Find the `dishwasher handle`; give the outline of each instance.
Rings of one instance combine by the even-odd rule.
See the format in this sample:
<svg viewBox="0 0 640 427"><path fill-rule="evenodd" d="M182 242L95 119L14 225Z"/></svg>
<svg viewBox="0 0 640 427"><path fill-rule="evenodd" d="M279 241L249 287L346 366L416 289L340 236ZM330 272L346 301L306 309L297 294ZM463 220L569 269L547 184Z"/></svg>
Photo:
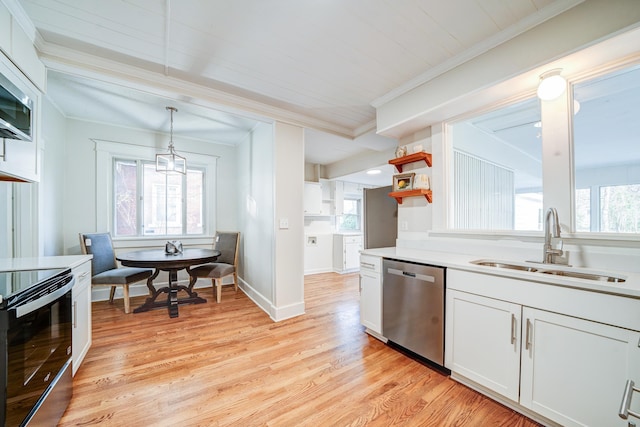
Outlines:
<svg viewBox="0 0 640 427"><path fill-rule="evenodd" d="M388 268L387 271L391 274L403 277L409 277L414 279L428 282L435 283L436 279L434 276L425 275L423 274L404 271L392 268Z"/></svg>

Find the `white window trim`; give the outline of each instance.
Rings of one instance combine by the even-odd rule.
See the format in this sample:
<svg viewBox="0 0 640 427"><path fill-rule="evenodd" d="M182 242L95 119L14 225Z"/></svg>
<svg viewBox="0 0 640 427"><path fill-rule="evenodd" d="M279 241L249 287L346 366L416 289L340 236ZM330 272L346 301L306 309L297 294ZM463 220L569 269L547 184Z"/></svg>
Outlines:
<svg viewBox="0 0 640 427"><path fill-rule="evenodd" d="M113 231L113 162L115 158L129 158L153 161L157 152L156 148L127 143L95 139L91 139L95 143L96 157L96 229ZM216 229L215 217L216 207L216 183L217 160L219 156L180 151L186 155L189 162L205 170L205 204L204 235L192 236L179 236L183 241L188 240L192 244L209 243ZM128 247L140 247L140 241L146 242L143 246L155 246L166 241L164 237L151 238L143 236L120 238L114 236L114 240L122 242L117 246Z"/></svg>

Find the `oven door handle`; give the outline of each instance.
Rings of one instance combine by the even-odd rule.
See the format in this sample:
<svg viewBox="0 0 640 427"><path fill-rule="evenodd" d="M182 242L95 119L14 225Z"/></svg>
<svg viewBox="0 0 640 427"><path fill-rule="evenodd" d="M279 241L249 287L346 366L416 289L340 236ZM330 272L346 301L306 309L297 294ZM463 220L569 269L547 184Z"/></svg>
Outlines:
<svg viewBox="0 0 640 427"><path fill-rule="evenodd" d="M75 282L74 276L70 282L55 291L22 305L15 307L16 314L16 318L19 318L23 316L33 312L38 309L56 300L71 290Z"/></svg>

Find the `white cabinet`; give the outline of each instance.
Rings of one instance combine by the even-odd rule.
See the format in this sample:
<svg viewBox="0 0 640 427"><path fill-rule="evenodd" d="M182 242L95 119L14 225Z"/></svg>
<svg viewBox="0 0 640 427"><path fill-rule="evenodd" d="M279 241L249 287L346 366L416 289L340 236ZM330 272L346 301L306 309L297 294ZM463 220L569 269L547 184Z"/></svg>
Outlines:
<svg viewBox="0 0 640 427"><path fill-rule="evenodd" d="M507 278L449 270L447 277L447 320L445 366L452 370L452 377L485 390L492 396L532 416L539 416L544 423L548 420L563 426L626 426L628 422L619 418L618 413L627 379L640 383L640 332L613 325L619 317L613 312L621 310L611 306L610 316L606 304L592 306L599 321L584 319L586 303L594 301L594 293L566 293L568 289ZM571 314L573 305L577 307L575 316L553 312L553 310ZM613 305L626 299L613 297L609 302ZM639 410L640 397L632 405L632 410ZM620 304L632 312L638 306ZM557 298L571 294L576 296L572 299ZM609 320L601 314L606 312Z"/></svg>
<svg viewBox="0 0 640 427"><path fill-rule="evenodd" d="M8 54L10 50L11 42L11 29L12 17L9 11L1 1L0 3L0 50L4 51Z"/></svg>
<svg viewBox="0 0 640 427"><path fill-rule="evenodd" d="M520 366L520 327L521 309L520 305L453 290L449 290L446 297L447 341L446 364L448 368L516 402L518 402Z"/></svg>
<svg viewBox="0 0 640 427"><path fill-rule="evenodd" d="M304 182L304 215L317 215L326 216L330 215L331 204L329 199L325 199L329 196L328 190L324 190L323 184L314 182Z"/></svg>
<svg viewBox="0 0 640 427"><path fill-rule="evenodd" d="M344 192L343 188L344 186L342 181L332 181L331 192L331 199L332 197L334 207L333 212L334 215L343 215L344 201Z"/></svg>
<svg viewBox="0 0 640 427"><path fill-rule="evenodd" d="M46 79L46 70L44 65L40 60L33 44L18 22L14 19L8 9L0 1L0 49L37 87L44 92Z"/></svg>
<svg viewBox="0 0 640 427"><path fill-rule="evenodd" d="M0 73L7 78L24 93L30 97L33 101L33 109L32 113L34 116L32 132L33 141L25 141L0 138L0 180L21 181L39 181L38 154L38 130L39 104L40 96L38 90L28 82L19 70L0 52Z"/></svg>
<svg viewBox="0 0 640 427"><path fill-rule="evenodd" d="M320 183L308 182L304 182L304 215L320 215L322 208L322 189Z"/></svg>
<svg viewBox="0 0 640 427"><path fill-rule="evenodd" d="M617 416L627 379L640 379L640 333L616 327L540 310L523 307L523 341L520 403L525 407L534 411L565 426L627 426L627 422Z"/></svg>
<svg viewBox="0 0 640 427"><path fill-rule="evenodd" d="M91 261L89 260L72 269L76 281L72 291L73 308L72 319L72 372L74 376L90 348L92 341L91 300Z"/></svg>
<svg viewBox="0 0 640 427"><path fill-rule="evenodd" d="M333 261L333 266L335 271L339 273L344 273L358 271L360 260L360 250L362 250L362 235L352 235L334 234Z"/></svg>
<svg viewBox="0 0 640 427"><path fill-rule="evenodd" d="M382 276L381 272L382 266L382 259L378 257L366 255L361 255L360 260L360 314L361 324L367 328L367 332L377 338L382 339Z"/></svg>

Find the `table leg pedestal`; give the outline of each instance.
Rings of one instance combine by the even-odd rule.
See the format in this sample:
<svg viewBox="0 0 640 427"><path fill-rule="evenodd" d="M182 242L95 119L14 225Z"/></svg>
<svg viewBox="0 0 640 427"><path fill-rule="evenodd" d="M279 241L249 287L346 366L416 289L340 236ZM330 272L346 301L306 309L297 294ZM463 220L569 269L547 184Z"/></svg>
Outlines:
<svg viewBox="0 0 640 427"><path fill-rule="evenodd" d="M197 293L192 291L193 284L190 279L190 286L178 285L176 269L166 270L169 274L169 286L158 289L153 288L152 281L160 274L157 268L153 275L148 279L147 283L151 296L147 298L144 304L134 310L134 313L146 312L153 309L167 307L171 318L179 317L178 308L178 304L192 304L205 303L206 299L198 296ZM188 297L183 298L178 298L178 292L182 290L187 291ZM156 301L159 295L165 293L168 295L166 301Z"/></svg>

